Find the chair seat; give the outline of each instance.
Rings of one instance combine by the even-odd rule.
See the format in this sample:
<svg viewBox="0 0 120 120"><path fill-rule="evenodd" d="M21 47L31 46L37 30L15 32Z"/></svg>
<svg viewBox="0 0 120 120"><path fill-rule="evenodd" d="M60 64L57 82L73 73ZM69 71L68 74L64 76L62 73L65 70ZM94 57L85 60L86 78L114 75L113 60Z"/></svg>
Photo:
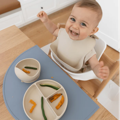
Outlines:
<svg viewBox="0 0 120 120"><path fill-rule="evenodd" d="M16 0L0 0L0 14L2 14L10 11L18 8L21 7L20 4L20 2Z"/></svg>

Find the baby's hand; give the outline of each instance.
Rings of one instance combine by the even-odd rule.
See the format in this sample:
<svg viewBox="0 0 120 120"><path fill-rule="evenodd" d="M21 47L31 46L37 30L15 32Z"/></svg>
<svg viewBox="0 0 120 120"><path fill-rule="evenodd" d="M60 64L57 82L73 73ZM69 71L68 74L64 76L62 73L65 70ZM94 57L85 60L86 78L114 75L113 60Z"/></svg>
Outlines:
<svg viewBox="0 0 120 120"><path fill-rule="evenodd" d="M38 13L37 16L38 17L39 17L42 22L46 22L48 19L48 15L43 11L42 11Z"/></svg>
<svg viewBox="0 0 120 120"><path fill-rule="evenodd" d="M100 61L102 62L98 62L100 63L94 67L93 71L95 72L96 76L104 80L108 78L109 74L109 69L106 65L105 67L103 61Z"/></svg>

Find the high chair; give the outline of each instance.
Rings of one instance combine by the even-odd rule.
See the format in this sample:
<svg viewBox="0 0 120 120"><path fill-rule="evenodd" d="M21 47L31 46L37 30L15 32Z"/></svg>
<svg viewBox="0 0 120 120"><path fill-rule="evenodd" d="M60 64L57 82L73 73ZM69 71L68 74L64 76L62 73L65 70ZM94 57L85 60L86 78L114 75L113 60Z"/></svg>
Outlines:
<svg viewBox="0 0 120 120"><path fill-rule="evenodd" d="M49 51L48 56L63 70L76 84L84 90L91 96L95 98L96 98L107 84L115 74L119 68L119 62L117 60L113 60L108 56L104 53L103 53L106 48L106 44L102 41L102 42L98 40L97 43L97 45L95 45L95 48L97 55L96 55L98 60L101 61L103 61L105 65L109 67L110 71L109 77L105 80L101 80L94 75L92 69L88 75L87 71L86 73L81 73L81 75L80 77L78 74L77 79L80 78L78 79L80 80L76 81L75 77L70 74L71 73L73 72L70 72L65 69L56 62L51 53L51 52L50 48ZM65 24L61 23L62 24L58 24L57 27L60 28L64 28L65 26ZM56 37L54 36L52 41L56 40ZM82 75L83 77L84 75L86 76L82 78L82 77L81 77ZM101 47L100 45L101 43ZM119 57L119 54L118 55Z"/></svg>

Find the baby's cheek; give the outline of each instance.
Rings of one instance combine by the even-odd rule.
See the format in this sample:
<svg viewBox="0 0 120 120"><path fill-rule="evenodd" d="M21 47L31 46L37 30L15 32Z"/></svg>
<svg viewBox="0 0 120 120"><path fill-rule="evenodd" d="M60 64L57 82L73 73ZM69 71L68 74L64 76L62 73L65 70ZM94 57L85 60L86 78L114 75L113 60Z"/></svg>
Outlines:
<svg viewBox="0 0 120 120"><path fill-rule="evenodd" d="M80 34L80 38L83 39L84 39L89 36L89 33L88 35L86 31L82 31L81 29Z"/></svg>
<svg viewBox="0 0 120 120"><path fill-rule="evenodd" d="M66 25L65 28L65 29L67 33L69 33L69 29Z"/></svg>
<svg viewBox="0 0 120 120"><path fill-rule="evenodd" d="M69 21L67 21L65 27L66 31L68 31L71 25Z"/></svg>
<svg viewBox="0 0 120 120"><path fill-rule="evenodd" d="M87 37L89 36L82 34L80 34L80 39L82 40L86 38Z"/></svg>

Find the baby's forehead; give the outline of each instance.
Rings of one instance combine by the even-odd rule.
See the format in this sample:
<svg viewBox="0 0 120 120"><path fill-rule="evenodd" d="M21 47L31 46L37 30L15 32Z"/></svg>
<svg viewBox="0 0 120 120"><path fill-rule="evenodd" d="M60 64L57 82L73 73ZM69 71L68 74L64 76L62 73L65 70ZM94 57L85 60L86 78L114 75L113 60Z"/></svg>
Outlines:
<svg viewBox="0 0 120 120"><path fill-rule="evenodd" d="M82 7L78 7L74 6L72 10L70 15L73 16L79 20L83 20L82 19L86 21L93 22L95 22L97 20L97 16L98 16L97 12L94 11L89 8Z"/></svg>
<svg viewBox="0 0 120 120"><path fill-rule="evenodd" d="M81 13L82 12L87 13L91 12L93 14L97 14L95 15L99 14L94 10L93 9L88 7L89 8L85 7L82 7L74 6L71 12L72 14L72 12Z"/></svg>

